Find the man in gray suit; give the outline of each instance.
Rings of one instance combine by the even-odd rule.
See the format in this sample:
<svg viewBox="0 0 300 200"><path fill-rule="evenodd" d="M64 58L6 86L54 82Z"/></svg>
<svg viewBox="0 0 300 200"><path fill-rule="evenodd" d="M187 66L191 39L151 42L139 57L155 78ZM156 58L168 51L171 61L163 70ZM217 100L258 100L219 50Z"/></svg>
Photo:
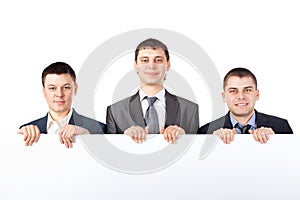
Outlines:
<svg viewBox="0 0 300 200"><path fill-rule="evenodd" d="M76 76L74 70L67 64L63 62L53 63L43 70L42 77L43 93L49 107L49 111L46 116L23 125L19 129L18 133L24 135L25 146L30 146L39 139L41 133L48 134L58 134L60 142L68 148L72 147L73 139L73 135L83 134L104 133L105 129L105 124L78 114L72 107L73 96L76 95L78 87L76 81Z"/></svg>
<svg viewBox="0 0 300 200"><path fill-rule="evenodd" d="M155 39L150 38L140 43L137 47L135 53L135 58L134 67L140 79L140 88L138 92L132 96L124 99L108 107L107 110L106 122L107 126L107 133L123 133L131 137L135 142L139 143L144 142L148 133L153 134L159 133L164 134L164 138L170 143L175 143L179 135L187 133L197 133L199 123L198 106L197 104L183 98L171 94L164 88L163 83L166 77L166 73L170 68L169 52L165 44Z"/></svg>

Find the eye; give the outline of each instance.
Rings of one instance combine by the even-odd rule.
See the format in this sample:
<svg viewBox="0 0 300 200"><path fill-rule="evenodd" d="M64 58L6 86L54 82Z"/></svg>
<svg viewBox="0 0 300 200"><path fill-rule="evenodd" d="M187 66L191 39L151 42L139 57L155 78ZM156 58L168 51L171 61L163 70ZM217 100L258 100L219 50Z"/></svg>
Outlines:
<svg viewBox="0 0 300 200"><path fill-rule="evenodd" d="M64 90L70 90L72 88L69 86L64 86Z"/></svg>
<svg viewBox="0 0 300 200"><path fill-rule="evenodd" d="M155 61L155 63L162 63L163 61L163 59L161 58L156 58Z"/></svg>
<svg viewBox="0 0 300 200"><path fill-rule="evenodd" d="M48 87L48 90L52 91L55 90L55 87Z"/></svg>
<svg viewBox="0 0 300 200"><path fill-rule="evenodd" d="M251 93L249 92L252 92L252 88L247 88L246 87L245 92Z"/></svg>
<svg viewBox="0 0 300 200"><path fill-rule="evenodd" d="M230 88L229 93L233 94L237 93L237 90L235 89L231 89Z"/></svg>
<svg viewBox="0 0 300 200"><path fill-rule="evenodd" d="M147 58L141 58L140 61L142 63L146 63L150 60Z"/></svg>

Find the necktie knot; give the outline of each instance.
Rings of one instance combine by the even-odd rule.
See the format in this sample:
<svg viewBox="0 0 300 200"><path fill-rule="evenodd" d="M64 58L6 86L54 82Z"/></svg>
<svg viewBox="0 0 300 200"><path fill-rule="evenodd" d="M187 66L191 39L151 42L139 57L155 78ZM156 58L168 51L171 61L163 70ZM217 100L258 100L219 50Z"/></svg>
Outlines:
<svg viewBox="0 0 300 200"><path fill-rule="evenodd" d="M153 106L154 104L157 99L157 97L146 97L147 100L149 104L149 106Z"/></svg>
<svg viewBox="0 0 300 200"><path fill-rule="evenodd" d="M241 132L241 134L249 134L249 130L251 129L251 125L250 124L244 125L244 126L238 123L235 125L235 128L238 128Z"/></svg>

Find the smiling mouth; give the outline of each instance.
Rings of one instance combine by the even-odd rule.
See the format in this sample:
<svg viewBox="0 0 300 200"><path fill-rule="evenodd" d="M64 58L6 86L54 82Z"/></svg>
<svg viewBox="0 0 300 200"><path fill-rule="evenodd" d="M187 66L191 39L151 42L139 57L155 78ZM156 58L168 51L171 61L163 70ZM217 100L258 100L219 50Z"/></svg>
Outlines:
<svg viewBox="0 0 300 200"><path fill-rule="evenodd" d="M158 75L158 73L152 72L146 72L145 74L150 76L154 76Z"/></svg>
<svg viewBox="0 0 300 200"><path fill-rule="evenodd" d="M245 102L246 103L240 103L234 104L239 107L247 106L249 104Z"/></svg>

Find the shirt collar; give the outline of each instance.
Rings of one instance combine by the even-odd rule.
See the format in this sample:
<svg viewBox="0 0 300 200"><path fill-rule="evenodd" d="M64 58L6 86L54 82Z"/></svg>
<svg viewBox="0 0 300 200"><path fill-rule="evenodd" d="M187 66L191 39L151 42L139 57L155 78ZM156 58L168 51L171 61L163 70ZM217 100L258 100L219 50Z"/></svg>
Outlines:
<svg viewBox="0 0 300 200"><path fill-rule="evenodd" d="M72 107L66 117L59 121L55 121L50 114L50 112L48 112L47 123L47 129L49 129L50 125L51 127L53 123L57 123L60 126L62 126L69 123L70 120L73 113L73 110Z"/></svg>
<svg viewBox="0 0 300 200"><path fill-rule="evenodd" d="M154 96L158 98L158 100L162 102L163 104L165 101L165 90L164 88L156 94ZM140 101L143 101L146 96L148 96L142 89L139 90ZM151 96L149 96L149 97L153 97Z"/></svg>
<svg viewBox="0 0 300 200"><path fill-rule="evenodd" d="M253 115L252 115L250 119L247 123L247 124L251 125L251 129L254 130L252 129L256 129L257 126L255 121L256 119L256 114L255 111ZM230 120L232 124L233 127L238 123L236 119L231 115L231 112L230 114Z"/></svg>

